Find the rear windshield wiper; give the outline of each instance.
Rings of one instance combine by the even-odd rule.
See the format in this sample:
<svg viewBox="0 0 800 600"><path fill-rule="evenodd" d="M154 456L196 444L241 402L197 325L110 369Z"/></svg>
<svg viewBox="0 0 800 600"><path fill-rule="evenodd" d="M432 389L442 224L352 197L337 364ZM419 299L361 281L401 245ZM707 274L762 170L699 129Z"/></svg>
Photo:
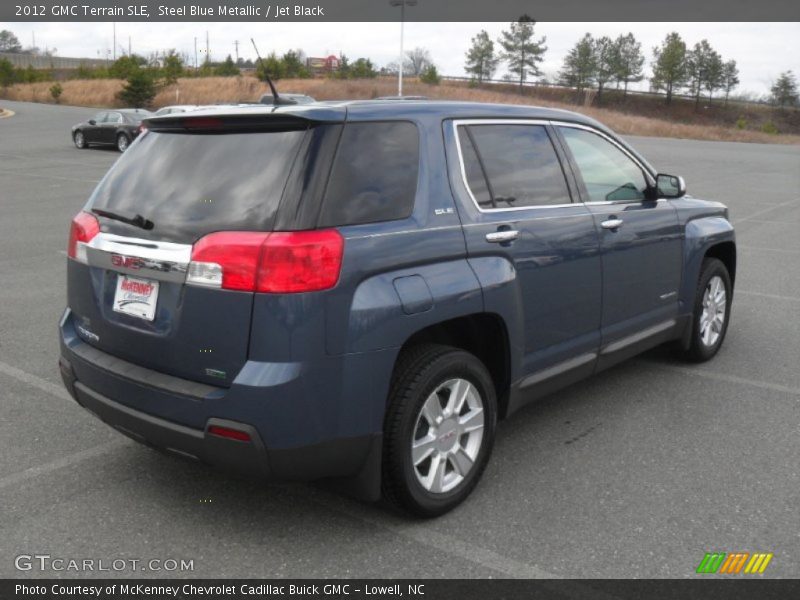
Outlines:
<svg viewBox="0 0 800 600"><path fill-rule="evenodd" d="M99 216L115 220L144 229L149 230L153 229L154 223L138 213L132 216L128 216L118 213L101 209L92 208L91 212Z"/></svg>

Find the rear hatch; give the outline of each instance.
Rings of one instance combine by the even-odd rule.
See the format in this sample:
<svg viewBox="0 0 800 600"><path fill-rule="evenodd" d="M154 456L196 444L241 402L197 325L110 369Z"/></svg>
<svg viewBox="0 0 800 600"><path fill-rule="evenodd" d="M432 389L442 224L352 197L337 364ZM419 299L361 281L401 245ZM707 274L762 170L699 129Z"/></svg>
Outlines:
<svg viewBox="0 0 800 600"><path fill-rule="evenodd" d="M318 151L334 143L341 126L286 114L262 114L230 117L202 116L161 118L146 122L148 129L103 178L84 209L73 221L69 248L68 301L78 333L85 342L124 360L172 375L219 386L229 386L247 359L254 291L254 275L267 238L276 226L291 230L294 215L301 213L303 196L309 193L311 174L326 169L315 162L318 155L325 161L328 153ZM279 217L282 208L290 217Z"/></svg>

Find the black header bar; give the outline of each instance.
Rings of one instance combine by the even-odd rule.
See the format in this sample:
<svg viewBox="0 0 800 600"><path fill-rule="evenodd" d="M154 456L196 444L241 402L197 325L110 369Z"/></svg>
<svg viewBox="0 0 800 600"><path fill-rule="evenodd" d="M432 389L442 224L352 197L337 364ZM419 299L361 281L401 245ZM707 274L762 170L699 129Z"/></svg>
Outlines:
<svg viewBox="0 0 800 600"><path fill-rule="evenodd" d="M245 22L383 22L400 20L399 6L390 6L389 0L320 0L299 2L295 0L140 0L37 0L31 1L3 0L0 4L0 22L100 22L104 21ZM509 22L526 15L537 21L654 22L674 21L737 22L800 21L800 3L795 0L641 0L417 0L416 5L404 7L405 21L432 22Z"/></svg>

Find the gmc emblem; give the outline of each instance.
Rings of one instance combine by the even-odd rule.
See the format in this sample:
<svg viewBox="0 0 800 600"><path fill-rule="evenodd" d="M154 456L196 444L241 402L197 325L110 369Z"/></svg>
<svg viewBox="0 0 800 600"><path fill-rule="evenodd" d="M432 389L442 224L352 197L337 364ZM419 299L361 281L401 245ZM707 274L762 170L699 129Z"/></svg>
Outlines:
<svg viewBox="0 0 800 600"><path fill-rule="evenodd" d="M111 263L115 266L119 267L123 267L131 269L139 269L141 266L141 262L139 258L135 257L130 257L117 254L111 254Z"/></svg>

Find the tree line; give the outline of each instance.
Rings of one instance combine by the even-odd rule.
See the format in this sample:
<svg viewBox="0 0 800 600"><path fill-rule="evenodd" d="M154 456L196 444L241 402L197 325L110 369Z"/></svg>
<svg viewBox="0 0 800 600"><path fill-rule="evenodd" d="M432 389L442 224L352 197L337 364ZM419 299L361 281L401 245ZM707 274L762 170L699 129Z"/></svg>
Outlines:
<svg viewBox="0 0 800 600"><path fill-rule="evenodd" d="M704 94L711 100L716 92L723 92L726 105L731 92L740 84L737 63L734 59L725 60L705 38L690 48L677 32L668 34L660 45L651 49L653 57L649 79L651 90L665 93L665 103L670 104L675 93L684 91L694 98L697 108ZM557 84L575 88L579 95L589 88L597 90L597 101L602 102L603 91L614 84L627 95L629 84L646 79L645 68L646 58L641 45L632 32L613 38L606 36L596 38L587 32L568 52L559 71ZM475 83L482 83L492 79L500 63L507 62L507 72L503 79L518 81L520 94L527 79L543 75L538 65L544 60L546 37L536 39L534 33L535 22L526 16L502 31L496 45L484 29L473 37L465 58L465 69ZM782 107L798 105L797 84L793 72L787 71L780 75L771 88L771 102Z"/></svg>
<svg viewBox="0 0 800 600"><path fill-rule="evenodd" d="M607 36L595 38L588 32L570 49L558 74L557 83L576 89L579 95L588 89L597 89L597 102L602 102L604 90L613 84L627 95L630 84L648 79L652 90L664 93L668 105L676 93L684 92L694 97L697 108L704 95L711 100L717 92L724 93L725 103L739 83L739 71L735 60L724 60L705 38L690 48L677 32L667 34L661 45L652 48L651 74L645 75L646 58L641 45L632 32L613 39ZM158 86L174 83L178 77L207 76L237 76L244 69L255 69L259 79L307 78L316 75L307 66L305 53L298 48L279 56L273 51L261 61L234 59L229 55L221 62L205 61L195 68L190 67L188 57L171 50L146 57L135 54L124 55L105 67L79 67L72 76L79 79L98 78L134 79L136 89L155 90ZM534 33L535 21L524 15L503 31L495 42L484 29L473 37L466 55L465 68L473 82L480 84L493 78L502 61L508 66L503 79L518 82L521 93L526 80L538 77L540 83L550 83L543 79L540 67L547 49L545 36L537 39ZM440 80L439 72L427 48L416 48L406 52L401 65L394 61L379 69L369 58L361 57L352 61L343 54L339 56L339 68L326 74L330 77L340 79L372 78L382 75L396 75L401 68L406 75L417 77L424 83L437 84ZM50 80L53 75L44 69L14 68L8 60L0 59L0 86ZM781 107L799 105L797 83L793 72L787 70L776 79L770 90L772 103ZM0 32L0 52L24 51L12 32L4 30Z"/></svg>

